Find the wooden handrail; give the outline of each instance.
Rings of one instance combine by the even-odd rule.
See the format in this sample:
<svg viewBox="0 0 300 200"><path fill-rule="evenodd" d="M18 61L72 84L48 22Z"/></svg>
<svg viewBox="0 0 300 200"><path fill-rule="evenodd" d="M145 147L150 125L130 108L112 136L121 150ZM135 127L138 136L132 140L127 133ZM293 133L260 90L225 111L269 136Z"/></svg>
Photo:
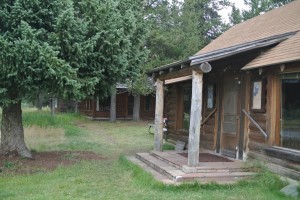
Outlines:
<svg viewBox="0 0 300 200"><path fill-rule="evenodd" d="M265 141L267 139L268 135L267 134L261 127L250 115L245 109L242 110L244 113L254 125L258 128L261 133L265 138Z"/></svg>
<svg viewBox="0 0 300 200"><path fill-rule="evenodd" d="M206 118L202 121L201 126L205 124L212 115L216 112L217 108L215 108Z"/></svg>

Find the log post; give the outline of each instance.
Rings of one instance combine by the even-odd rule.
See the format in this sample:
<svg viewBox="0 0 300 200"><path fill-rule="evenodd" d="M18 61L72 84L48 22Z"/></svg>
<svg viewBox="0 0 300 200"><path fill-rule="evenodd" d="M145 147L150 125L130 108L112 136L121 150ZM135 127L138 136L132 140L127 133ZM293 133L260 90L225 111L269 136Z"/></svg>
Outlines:
<svg viewBox="0 0 300 200"><path fill-rule="evenodd" d="M115 122L116 120L116 90L115 88L111 95L110 110L110 122Z"/></svg>
<svg viewBox="0 0 300 200"><path fill-rule="evenodd" d="M162 151L163 141L163 118L164 100L164 82L158 79L157 78L156 85L156 98L155 117L155 126L154 145L154 150L157 151Z"/></svg>
<svg viewBox="0 0 300 200"><path fill-rule="evenodd" d="M138 94L134 96L134 100L133 113L133 120L135 121L139 121L140 119L140 95Z"/></svg>
<svg viewBox="0 0 300 200"><path fill-rule="evenodd" d="M192 76L192 98L191 103L190 122L189 133L188 154L188 166L193 167L198 166L199 162L199 154L200 136L200 132L202 116L201 112L202 106L202 96L203 78L203 74L195 71L193 71Z"/></svg>

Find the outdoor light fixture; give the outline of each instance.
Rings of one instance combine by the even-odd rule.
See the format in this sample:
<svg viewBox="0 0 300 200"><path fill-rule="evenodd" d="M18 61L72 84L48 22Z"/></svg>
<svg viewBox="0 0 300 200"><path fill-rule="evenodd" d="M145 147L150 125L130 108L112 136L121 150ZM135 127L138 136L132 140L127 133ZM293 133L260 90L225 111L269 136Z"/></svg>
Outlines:
<svg viewBox="0 0 300 200"><path fill-rule="evenodd" d="M283 72L285 68L285 65L283 64L279 66L281 67L280 68L281 72Z"/></svg>

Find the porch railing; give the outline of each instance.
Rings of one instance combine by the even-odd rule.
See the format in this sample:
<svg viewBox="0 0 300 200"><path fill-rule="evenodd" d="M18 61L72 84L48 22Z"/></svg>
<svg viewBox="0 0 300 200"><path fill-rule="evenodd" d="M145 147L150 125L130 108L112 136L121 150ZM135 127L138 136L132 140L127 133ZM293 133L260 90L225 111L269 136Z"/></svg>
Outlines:
<svg viewBox="0 0 300 200"><path fill-rule="evenodd" d="M258 128L260 132L265 138L265 141L267 139L268 135L267 134L261 127L250 115L245 109L242 110L244 113L254 125Z"/></svg>
<svg viewBox="0 0 300 200"><path fill-rule="evenodd" d="M202 127L210 118L216 111L218 109L215 108L202 122L201 125Z"/></svg>

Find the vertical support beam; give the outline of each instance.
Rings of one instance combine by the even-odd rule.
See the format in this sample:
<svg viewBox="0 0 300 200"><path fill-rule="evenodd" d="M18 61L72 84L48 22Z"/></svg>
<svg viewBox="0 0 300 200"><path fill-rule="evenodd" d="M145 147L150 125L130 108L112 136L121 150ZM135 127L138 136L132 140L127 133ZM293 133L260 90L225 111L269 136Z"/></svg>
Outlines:
<svg viewBox="0 0 300 200"><path fill-rule="evenodd" d="M249 92L248 93L247 87L246 76L247 76L245 72L242 72L241 75L241 84L240 88L241 100L241 107L239 115L240 115L240 122L239 126L240 130L239 131L240 133L238 139L238 159L243 160L244 145L245 127L244 128L245 122L245 115L242 110L245 109L245 110L247 109L246 106L247 97Z"/></svg>
<svg viewBox="0 0 300 200"><path fill-rule="evenodd" d="M220 153L221 149L221 125L222 113L223 107L222 109L223 92L224 88L223 87L223 80L221 77L218 83L218 102L218 114L217 121L218 119L217 126L217 135L216 148L216 152L219 153Z"/></svg>
<svg viewBox="0 0 300 200"><path fill-rule="evenodd" d="M280 114L280 96L281 90L279 84L279 80L277 77L276 72L270 71L268 71L267 78L267 103L266 107L267 115L267 125L266 130L269 135L269 139L268 144L271 145L277 145L279 144L279 140Z"/></svg>
<svg viewBox="0 0 300 200"><path fill-rule="evenodd" d="M157 78L156 85L156 98L155 117L155 126L154 145L154 150L157 151L162 151L163 141L163 118L164 100L164 82L158 79Z"/></svg>
<svg viewBox="0 0 300 200"><path fill-rule="evenodd" d="M91 101L92 105L91 104L92 113L92 117L95 118L96 116L96 100L95 102L94 97Z"/></svg>
<svg viewBox="0 0 300 200"><path fill-rule="evenodd" d="M115 122L116 120L116 89L113 90L115 91L113 91L111 96L110 111L110 122Z"/></svg>
<svg viewBox="0 0 300 200"><path fill-rule="evenodd" d="M140 119L140 95L138 94L134 96L134 100L133 111L133 120L135 121L139 121Z"/></svg>
<svg viewBox="0 0 300 200"><path fill-rule="evenodd" d="M195 71L193 71L192 74L192 98L191 103L190 122L189 133L188 154L188 166L193 167L198 166L199 162L199 154L200 136L200 132L202 116L201 109L202 111L202 100L203 78L203 74Z"/></svg>

